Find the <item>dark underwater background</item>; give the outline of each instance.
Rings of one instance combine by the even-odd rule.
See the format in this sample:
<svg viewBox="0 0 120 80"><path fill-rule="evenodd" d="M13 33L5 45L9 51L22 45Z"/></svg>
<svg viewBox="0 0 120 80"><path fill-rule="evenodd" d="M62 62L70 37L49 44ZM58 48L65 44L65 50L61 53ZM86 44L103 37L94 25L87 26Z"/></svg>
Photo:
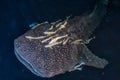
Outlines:
<svg viewBox="0 0 120 80"><path fill-rule="evenodd" d="M88 46L91 51L99 57L107 59L110 63L103 69L98 69L91 67L83 67L83 71L76 71L69 73L68 72L64 74L58 75L52 78L46 79L48 78L42 78L35 75L30 72L24 65L20 63L14 54L14 44L13 46L14 39L26 32L29 28L30 30L29 25L36 22L39 23L46 21L52 22L57 20L60 19L66 19L64 18L71 15L74 16L78 16L85 12L93 9L95 4L97 0L0 0L0 80L120 80L120 1L118 0L110 0L108 7L108 12L97 29L94 32L94 36L97 38L91 42Z"/></svg>

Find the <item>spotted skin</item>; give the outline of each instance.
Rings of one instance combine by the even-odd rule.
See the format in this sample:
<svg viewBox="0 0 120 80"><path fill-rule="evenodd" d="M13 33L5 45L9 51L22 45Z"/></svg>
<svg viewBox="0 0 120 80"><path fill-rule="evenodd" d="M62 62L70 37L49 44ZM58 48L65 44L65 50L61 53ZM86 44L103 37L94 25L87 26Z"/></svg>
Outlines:
<svg viewBox="0 0 120 80"><path fill-rule="evenodd" d="M45 77L49 78L59 74L65 73L67 71L71 71L78 70L82 65L92 66L98 68L103 68L109 63L104 59L102 59L96 56L89 50L85 44L85 41L89 39L90 36L94 30L99 24L103 16L99 15L101 14L97 12L100 10L96 10L91 13L91 14L79 16L72 18L62 21L60 21L54 24L46 22L38 25L32 28L24 34L14 40L14 46L15 54L19 61L25 65L29 70L38 76ZM54 45L52 45L49 47L44 47L47 45L53 40L56 38L56 33L58 37L59 36L63 36L67 34L69 36L56 40L52 42L57 43L61 41L62 43ZM54 31L57 30L55 34L44 34L44 32L47 32ZM80 41L75 44L70 44L75 41L77 40ZM43 43L42 41L49 38L50 38L50 39L46 41ZM102 10L100 5L98 8L98 9ZM42 38L41 37L41 36L47 36ZM33 39L34 37L38 37L34 39ZM65 44L64 43L63 45L64 41L66 41ZM25 37L28 36L29 36L29 38ZM55 36L51 38L50 37L52 36ZM78 69L76 67L77 64ZM104 14L102 13L101 13L102 15ZM102 7L103 9L103 4ZM52 29L51 27L52 25ZM31 37L32 35L32 39Z"/></svg>

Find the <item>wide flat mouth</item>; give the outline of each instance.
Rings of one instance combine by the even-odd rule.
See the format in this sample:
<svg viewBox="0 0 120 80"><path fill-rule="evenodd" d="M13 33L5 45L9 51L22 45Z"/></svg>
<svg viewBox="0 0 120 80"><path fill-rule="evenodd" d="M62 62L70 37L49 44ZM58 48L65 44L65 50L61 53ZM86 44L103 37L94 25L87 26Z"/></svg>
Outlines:
<svg viewBox="0 0 120 80"><path fill-rule="evenodd" d="M19 54L19 52L15 47L14 50L16 56L19 61L27 67L30 71L36 75L41 77L45 77L42 73L38 72L32 65L31 63L26 60L23 56Z"/></svg>

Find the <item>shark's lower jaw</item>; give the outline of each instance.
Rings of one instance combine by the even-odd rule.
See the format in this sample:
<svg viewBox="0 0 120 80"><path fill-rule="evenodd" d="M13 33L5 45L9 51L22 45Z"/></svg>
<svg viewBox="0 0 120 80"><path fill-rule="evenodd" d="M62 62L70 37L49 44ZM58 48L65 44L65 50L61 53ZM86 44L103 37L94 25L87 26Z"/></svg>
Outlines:
<svg viewBox="0 0 120 80"><path fill-rule="evenodd" d="M45 77L42 73L38 72L27 60L21 56L17 50L15 49L14 51L16 56L18 60L26 66L30 71L36 75L41 77Z"/></svg>

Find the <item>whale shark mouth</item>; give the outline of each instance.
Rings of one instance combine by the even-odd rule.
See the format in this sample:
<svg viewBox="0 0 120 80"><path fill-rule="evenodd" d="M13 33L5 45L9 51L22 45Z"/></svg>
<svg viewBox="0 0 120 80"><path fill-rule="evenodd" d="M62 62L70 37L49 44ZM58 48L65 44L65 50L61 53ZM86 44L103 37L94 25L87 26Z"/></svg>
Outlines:
<svg viewBox="0 0 120 80"><path fill-rule="evenodd" d="M18 50L14 49L15 54L18 60L22 63L33 73L38 76L45 77L42 73L37 71L30 63L30 62L27 61L23 56L19 54Z"/></svg>

